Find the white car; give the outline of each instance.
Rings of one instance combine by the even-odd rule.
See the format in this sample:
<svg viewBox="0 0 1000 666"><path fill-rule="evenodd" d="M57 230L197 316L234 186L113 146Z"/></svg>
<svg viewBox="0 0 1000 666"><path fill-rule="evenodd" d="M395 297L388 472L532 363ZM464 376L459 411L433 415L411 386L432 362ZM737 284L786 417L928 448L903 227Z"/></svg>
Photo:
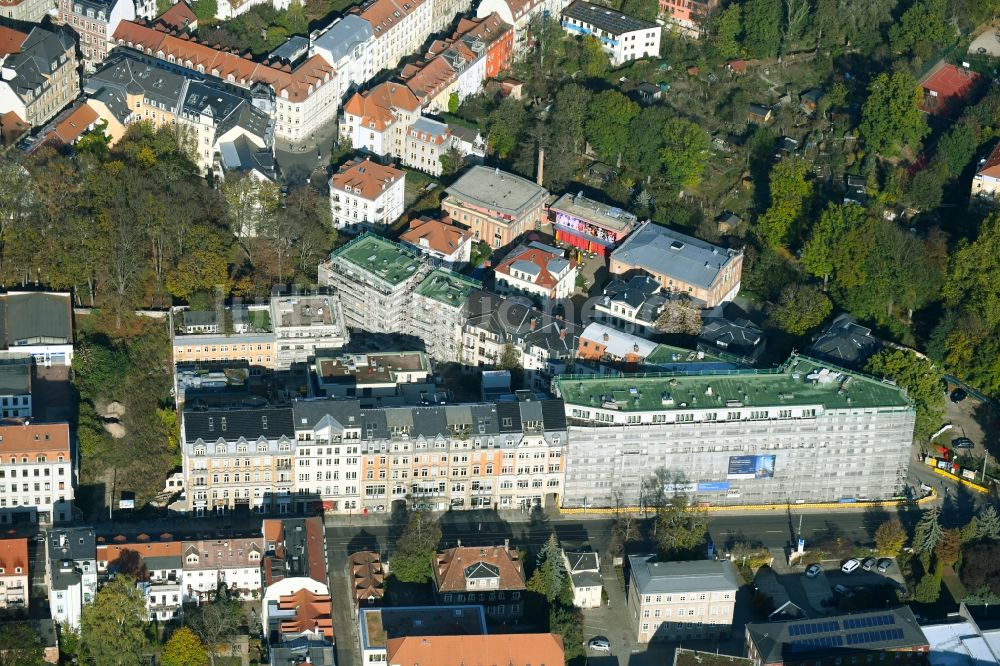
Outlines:
<svg viewBox="0 0 1000 666"><path fill-rule="evenodd" d="M823 571L819 564L814 563L814 564L809 565L805 571L805 576L808 578L814 578L818 576Z"/></svg>
<svg viewBox="0 0 1000 666"><path fill-rule="evenodd" d="M610 642L607 638L599 636L591 639L588 644L588 647L592 650L599 652L610 652Z"/></svg>
<svg viewBox="0 0 1000 666"><path fill-rule="evenodd" d="M842 572L846 574L851 574L862 566L858 559L853 558L846 561L842 566Z"/></svg>

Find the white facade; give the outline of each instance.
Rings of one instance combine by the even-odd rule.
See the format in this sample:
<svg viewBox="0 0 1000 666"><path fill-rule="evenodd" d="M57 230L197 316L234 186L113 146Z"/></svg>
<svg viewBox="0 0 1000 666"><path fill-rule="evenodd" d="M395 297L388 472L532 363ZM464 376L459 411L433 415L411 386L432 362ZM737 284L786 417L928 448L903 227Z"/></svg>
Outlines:
<svg viewBox="0 0 1000 666"><path fill-rule="evenodd" d="M372 50L374 39L370 24L355 14L348 14L342 18L339 18L322 32L314 37L310 46L310 54L320 56L337 71L338 99L343 100L352 87L359 86L372 79L376 72L373 67Z"/></svg>
<svg viewBox="0 0 1000 666"><path fill-rule="evenodd" d="M276 338L276 369L286 369L296 362L305 362L320 349L339 349L348 342L348 334L337 295L276 297L271 300L271 319Z"/></svg>
<svg viewBox="0 0 1000 666"><path fill-rule="evenodd" d="M561 24L566 32L574 36L585 35L597 38L614 67L620 66L626 62L647 57L659 57L661 34L661 26L637 20L620 13L608 10L604 7L577 0L562 15ZM592 12L594 16L593 20L587 19Z"/></svg>
<svg viewBox="0 0 1000 666"><path fill-rule="evenodd" d="M330 180L330 197L333 226L337 229L347 229L354 233L364 230L370 230L390 225L402 215L404 210L405 172L399 171L398 177L391 181L386 181L384 189L377 189L374 197L366 196L364 187L339 186L335 183L336 176Z"/></svg>
<svg viewBox="0 0 1000 666"><path fill-rule="evenodd" d="M371 23L375 40L371 51L373 68L376 73L382 70L395 68L402 59L419 51L425 40L431 35L433 24L432 18L433 0L411 0L405 3L394 0L376 0L372 8L364 10L360 15ZM412 4L417 6L410 9L405 8Z"/></svg>
<svg viewBox="0 0 1000 666"><path fill-rule="evenodd" d="M558 20L560 11L569 3L562 0L482 0L477 7L476 12L477 17L482 18L487 17L496 12L503 21L513 26L515 31L514 42L514 58L519 59L526 54L528 43L528 26L535 17L547 16L554 20Z"/></svg>
<svg viewBox="0 0 1000 666"><path fill-rule="evenodd" d="M217 4L216 19L222 21L229 20L245 13L254 6L264 4L270 4L278 11L287 10L290 5L290 0L218 0Z"/></svg>

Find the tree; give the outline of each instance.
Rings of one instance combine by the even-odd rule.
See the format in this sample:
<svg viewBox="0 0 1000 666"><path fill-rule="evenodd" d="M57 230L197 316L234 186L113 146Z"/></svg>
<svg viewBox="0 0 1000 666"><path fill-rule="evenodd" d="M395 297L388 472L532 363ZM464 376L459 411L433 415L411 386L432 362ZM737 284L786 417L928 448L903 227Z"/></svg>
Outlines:
<svg viewBox="0 0 1000 666"><path fill-rule="evenodd" d="M653 22L657 20L659 13L659 4L657 0L624 0L621 6L621 12L644 21Z"/></svg>
<svg viewBox="0 0 1000 666"><path fill-rule="evenodd" d="M461 103L461 101L457 92L454 92L450 94L448 101L448 112L453 114L458 111Z"/></svg>
<svg viewBox="0 0 1000 666"><path fill-rule="evenodd" d="M996 19L1000 14L1000 0L979 0L971 3L971 7L970 20L976 24L981 24Z"/></svg>
<svg viewBox="0 0 1000 666"><path fill-rule="evenodd" d="M604 76L610 67L610 61L601 44L600 40L593 36L588 35L581 38L579 42L579 54L580 68L584 75L590 78L598 78Z"/></svg>
<svg viewBox="0 0 1000 666"><path fill-rule="evenodd" d="M44 650L38 635L28 622L8 621L0 624L0 666L45 666Z"/></svg>
<svg viewBox="0 0 1000 666"><path fill-rule="evenodd" d="M661 157L667 181L679 189L691 188L698 184L707 161L710 144L705 131L697 124L681 118L671 118L663 127L663 146Z"/></svg>
<svg viewBox="0 0 1000 666"><path fill-rule="evenodd" d="M553 532L539 553L536 568L527 584L527 590L543 596L550 604L557 603L566 606L572 606L573 602L572 584L562 557L562 552L555 534Z"/></svg>
<svg viewBox="0 0 1000 666"><path fill-rule="evenodd" d="M220 594L213 602L200 605L188 618L188 624L207 652L210 663L214 666L221 646L231 640L237 634L241 621L242 610L239 602L229 600Z"/></svg>
<svg viewBox="0 0 1000 666"><path fill-rule="evenodd" d="M490 150L502 159L506 159L518 144L525 129L527 114L522 104L511 96L503 99L498 107L490 115L487 120L488 133L487 139Z"/></svg>
<svg viewBox="0 0 1000 666"><path fill-rule="evenodd" d="M663 311L659 315L655 323L656 329L664 333L671 334L697 335L701 333L702 327L701 309L696 306L682 293L675 297L671 297L664 305Z"/></svg>
<svg viewBox="0 0 1000 666"><path fill-rule="evenodd" d="M943 530L940 524L940 506L934 505L922 515L916 526L913 541L912 547L915 552L919 554L929 554L933 552L941 539L943 534Z"/></svg>
<svg viewBox="0 0 1000 666"><path fill-rule="evenodd" d="M206 225L197 225L190 230L187 240L188 250L168 269L166 281L167 287L173 296L186 301L196 292L209 290L224 293L228 292L229 273L228 269L230 252L231 236L224 236L221 229L214 229Z"/></svg>
<svg viewBox="0 0 1000 666"><path fill-rule="evenodd" d="M813 14L812 26L816 41L818 47L829 47L843 45L844 33L837 0L816 0L815 7Z"/></svg>
<svg viewBox="0 0 1000 666"><path fill-rule="evenodd" d="M810 171L809 163L799 158L787 158L778 162L771 171L769 182L771 206L758 221L758 233L773 248L785 247L800 232L800 227L808 211L814 185L808 178Z"/></svg>
<svg viewBox="0 0 1000 666"><path fill-rule="evenodd" d="M549 614L549 630L563 638L564 656L567 664L580 657L585 656L582 613L577 609L560 605L552 605Z"/></svg>
<svg viewBox="0 0 1000 666"><path fill-rule="evenodd" d="M781 0L749 0L742 5L743 48L750 57L763 59L777 56L781 46L781 38L783 21Z"/></svg>
<svg viewBox="0 0 1000 666"><path fill-rule="evenodd" d="M192 9L196 16L200 24L203 28L214 22L218 9L217 0L196 0L192 5Z"/></svg>
<svg viewBox="0 0 1000 666"><path fill-rule="evenodd" d="M946 9L944 0L916 0L902 15L899 21L890 28L889 37L893 50L900 52L912 53L926 58L943 45L954 35L954 30L949 28L947 22Z"/></svg>
<svg viewBox="0 0 1000 666"><path fill-rule="evenodd" d="M202 666L210 659L200 638L189 627L180 627L171 636L164 646L161 656L160 663L164 666Z"/></svg>
<svg viewBox="0 0 1000 666"><path fill-rule="evenodd" d="M144 594L136 587L135 580L128 576L119 575L97 592L92 603L84 606L81 623L81 640L85 654L98 666L124 666L139 663L147 641L144 628L148 619Z"/></svg>
<svg viewBox="0 0 1000 666"><path fill-rule="evenodd" d="M823 291L815 285L801 284L796 283L786 286L782 291L780 299L774 312L775 322L784 330L793 335L802 335L817 327L829 316L833 308L831 301Z"/></svg>
<svg viewBox="0 0 1000 666"><path fill-rule="evenodd" d="M945 408L944 397L941 388L942 373L933 363L909 351L897 350L885 350L869 359L866 369L869 373L893 380L906 391L907 395L916 404L916 421L914 431L914 439L924 441L939 428L944 416Z"/></svg>
<svg viewBox="0 0 1000 666"><path fill-rule="evenodd" d="M987 327L992 330L1000 324L1000 214L994 212L984 220L974 241L970 242L963 240L952 254L948 274L943 291L945 303L953 307L966 309L978 313Z"/></svg>
<svg viewBox="0 0 1000 666"><path fill-rule="evenodd" d="M707 513L702 510L689 506L685 497L679 495L668 499L657 511L655 537L660 553L666 557L688 557L704 544L708 529Z"/></svg>
<svg viewBox="0 0 1000 666"><path fill-rule="evenodd" d="M936 544L934 550L937 565L941 567L952 567L958 562L961 552L961 536L959 531L954 529L948 529L942 531L941 535Z"/></svg>
<svg viewBox="0 0 1000 666"><path fill-rule="evenodd" d="M891 557L897 556L902 550L905 545L907 537L906 531L901 522L898 518L891 518L880 525L877 529L874 536L875 540L876 548L879 554Z"/></svg>
<svg viewBox="0 0 1000 666"><path fill-rule="evenodd" d="M593 97L588 112L586 124L586 136L590 145L602 158L617 163L628 138L629 123L639 112L639 105L617 90L607 90Z"/></svg>
<svg viewBox="0 0 1000 666"><path fill-rule="evenodd" d="M433 562L442 534L441 529L431 516L423 512L415 511L411 515L407 526L395 545L395 550L390 559L391 572L398 581L411 583L425 583L431 579Z"/></svg>
<svg viewBox="0 0 1000 666"><path fill-rule="evenodd" d="M980 590L986 588L995 595L1000 595L1000 569L995 565L1000 559L1000 544L995 542L969 544L963 550L960 577L967 590Z"/></svg>
<svg viewBox="0 0 1000 666"><path fill-rule="evenodd" d="M511 343L507 343L503 348L499 362L499 368L507 370L516 370L522 367L520 351Z"/></svg>
<svg viewBox="0 0 1000 666"><path fill-rule="evenodd" d="M981 132L969 122L959 122L951 127L938 141L936 159L946 166L948 175L953 179L959 177L972 160L979 146Z"/></svg>
<svg viewBox="0 0 1000 666"><path fill-rule="evenodd" d="M993 505L989 505L981 511L977 517L976 530L975 535L977 539L996 541L1000 539L1000 516Z"/></svg>
<svg viewBox="0 0 1000 666"><path fill-rule="evenodd" d="M803 247L800 258L803 268L810 274L823 280L825 285L834 272L833 249L838 240L847 232L860 226L867 214L863 207L851 204L830 204L813 226L808 239Z"/></svg>
<svg viewBox="0 0 1000 666"><path fill-rule="evenodd" d="M456 174L465 166L465 159L461 152L453 148L443 153L439 157L442 167L442 176L448 177Z"/></svg>
<svg viewBox="0 0 1000 666"><path fill-rule="evenodd" d="M868 89L868 96L862 108L862 117L859 130L868 151L893 156L900 147L916 147L929 131L924 115L920 108L923 98L923 91L908 72L898 71L891 74L882 73L873 80Z"/></svg>
<svg viewBox="0 0 1000 666"><path fill-rule="evenodd" d="M930 573L926 573L920 580L914 591L913 600L920 603L931 604L937 602L940 595L941 579L936 574Z"/></svg>
<svg viewBox="0 0 1000 666"><path fill-rule="evenodd" d="M809 0L784 0L785 27L783 39L786 51L799 44L809 25L810 13L813 9Z"/></svg>
<svg viewBox="0 0 1000 666"><path fill-rule="evenodd" d="M721 58L729 59L737 57L740 53L740 45L739 38L742 32L741 6L737 3L731 3L723 10L717 14L715 19L711 24L711 32L710 43Z"/></svg>

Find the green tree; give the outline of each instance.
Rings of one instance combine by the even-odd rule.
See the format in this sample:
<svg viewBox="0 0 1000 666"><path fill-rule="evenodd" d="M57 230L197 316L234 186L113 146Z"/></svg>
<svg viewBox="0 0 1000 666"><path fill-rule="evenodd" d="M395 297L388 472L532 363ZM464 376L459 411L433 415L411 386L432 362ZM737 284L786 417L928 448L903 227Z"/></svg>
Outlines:
<svg viewBox="0 0 1000 666"><path fill-rule="evenodd" d="M940 427L944 417L945 406L943 392L941 388L942 373L932 362L918 356L912 352L900 350L885 350L869 359L865 369L872 374L890 379L906 390L907 394L916 404L916 422L914 432L914 438L921 441L925 440Z"/></svg>
<svg viewBox="0 0 1000 666"><path fill-rule="evenodd" d="M810 274L823 280L825 285L834 272L833 249L838 240L847 232L860 226L867 214L863 207L851 204L830 204L823 212L812 228L808 239L803 247L800 258L803 268Z"/></svg>
<svg viewBox="0 0 1000 666"><path fill-rule="evenodd" d="M160 663L164 666L204 666L209 660L208 654L200 638L189 627L181 627L174 632L166 643L161 654Z"/></svg>
<svg viewBox="0 0 1000 666"><path fill-rule="evenodd" d="M984 220L973 242L962 240L952 254L948 274L943 291L946 304L976 312L991 331L1000 325L1000 214L994 212Z"/></svg>
<svg viewBox="0 0 1000 666"><path fill-rule="evenodd" d="M214 21L218 10L218 5L217 0L195 0L191 7L197 18L201 27L205 27Z"/></svg>
<svg viewBox="0 0 1000 666"><path fill-rule="evenodd" d="M885 73L878 75L868 87L868 96L862 108L862 117L859 130L868 151L881 154L895 155L901 147L916 147L929 131L923 112L919 108L923 100L923 92L909 72L898 71L891 74Z"/></svg>
<svg viewBox="0 0 1000 666"><path fill-rule="evenodd" d="M970 3L970 19L973 23L978 24L984 23L995 19L1000 16L1000 0L979 0Z"/></svg>
<svg viewBox="0 0 1000 666"><path fill-rule="evenodd" d="M429 514L415 510L411 515L407 526L395 545L395 550L390 559L391 570L398 581L410 583L424 583L431 580L433 563L442 534L440 527Z"/></svg>
<svg viewBox="0 0 1000 666"><path fill-rule="evenodd" d="M624 0L621 6L621 11L630 16L649 22L655 22L659 15L659 4L657 0Z"/></svg>
<svg viewBox="0 0 1000 666"><path fill-rule="evenodd" d="M819 326L829 315L832 311L833 307L829 298L818 286L794 283L787 286L782 290L781 296L773 314L776 323L784 330L793 335L802 335Z"/></svg>
<svg viewBox="0 0 1000 666"><path fill-rule="evenodd" d="M742 37L744 49L751 58L773 58L778 55L781 45L783 21L783 11L781 0L749 0L742 5L742 15L741 20L743 32Z"/></svg>
<svg viewBox="0 0 1000 666"><path fill-rule="evenodd" d="M655 539L661 554L668 558L689 557L703 545L708 531L708 522L707 513L702 510L689 506L685 497L675 496L666 500L657 510L655 533Z"/></svg>
<svg viewBox="0 0 1000 666"><path fill-rule="evenodd" d="M492 112L487 121L488 132L487 139L490 150L502 159L506 159L519 143L524 132L527 120L527 114L522 104L511 96L503 99L497 109Z"/></svg>
<svg viewBox="0 0 1000 666"><path fill-rule="evenodd" d="M44 651L38 635L29 622L7 621L0 625L0 666L45 666Z"/></svg>
<svg viewBox="0 0 1000 666"><path fill-rule="evenodd" d="M221 646L229 641L237 634L242 618L242 609L239 603L229 599L222 585L219 593L214 602L202 604L193 612L188 615L186 620L190 628L201 642L208 655L209 662L214 666Z"/></svg>
<svg viewBox="0 0 1000 666"><path fill-rule="evenodd" d="M954 30L949 28L947 21L945 0L916 0L902 15L899 21L890 28L889 37L893 49L897 52L913 53L922 57L928 57L937 49L944 45L954 34Z"/></svg>
<svg viewBox="0 0 1000 666"><path fill-rule="evenodd" d="M928 572L921 578L916 587L913 594L913 600L920 603L930 604L936 603L940 595L941 579L936 574Z"/></svg>
<svg viewBox="0 0 1000 666"><path fill-rule="evenodd" d="M770 198L770 207L758 221L757 229L762 238L774 248L785 247L797 236L808 211L813 190L813 182L809 180L810 166L805 160L798 158L787 158L778 162L772 169L769 180Z"/></svg>
<svg viewBox="0 0 1000 666"><path fill-rule="evenodd" d="M587 35L579 39L579 61L580 69L586 77L593 78L599 78L604 76L610 68L610 61L601 44L599 39L593 36Z"/></svg>
<svg viewBox="0 0 1000 666"><path fill-rule="evenodd" d="M692 188L699 183L707 161L710 146L708 137L703 129L695 123L681 118L672 118L663 125L663 147L661 153L661 158L666 178L674 186L680 189Z"/></svg>
<svg viewBox="0 0 1000 666"><path fill-rule="evenodd" d="M893 557L897 556L902 550L905 545L907 537L906 530L898 518L892 518L882 523L877 529L874 536L877 552L882 555Z"/></svg>
<svg viewBox="0 0 1000 666"><path fill-rule="evenodd" d="M993 505L988 505L981 511L977 517L976 530L975 535L977 539L994 540L992 541L1000 540L1000 516Z"/></svg>
<svg viewBox="0 0 1000 666"><path fill-rule="evenodd" d="M602 158L617 163L628 138L629 124L639 111L639 106L619 91L615 90L607 90L593 97L590 106L586 123L586 136L590 145Z"/></svg>
<svg viewBox="0 0 1000 666"><path fill-rule="evenodd" d="M199 225L192 228L188 236L189 250L177 259L176 263L168 269L166 283L171 294L177 298L187 301L196 291L218 290L222 293L228 292L229 272L229 257L231 253L231 235L223 235L223 230L205 225Z"/></svg>
<svg viewBox="0 0 1000 666"><path fill-rule="evenodd" d="M461 101L457 92L454 92L450 94L448 101L448 112L454 114L458 112L461 102Z"/></svg>
<svg viewBox="0 0 1000 666"><path fill-rule="evenodd" d="M579 610L557 604L551 607L549 613L549 630L553 633L557 634L563 639L564 657L567 664L585 656L583 628L583 617Z"/></svg>
<svg viewBox="0 0 1000 666"><path fill-rule="evenodd" d="M816 0L813 17L813 32L817 46L826 48L843 45L844 33L837 0Z"/></svg>
<svg viewBox="0 0 1000 666"><path fill-rule="evenodd" d="M543 596L550 604L557 603L566 606L572 606L573 602L572 584L564 563L560 546L555 534L551 534L539 554L536 568L527 584L527 590Z"/></svg>
<svg viewBox="0 0 1000 666"><path fill-rule="evenodd" d="M147 641L144 629L147 622L146 599L131 577L119 575L97 592L92 603L84 606L81 621L81 639L85 654L98 666L129 666L139 663Z"/></svg>
<svg viewBox="0 0 1000 666"><path fill-rule="evenodd" d="M919 554L928 554L933 553L943 534L943 530L940 524L940 507L934 504L931 508L923 513L915 528L914 536L912 545L913 551Z"/></svg>
<svg viewBox="0 0 1000 666"><path fill-rule="evenodd" d="M980 132L972 126L971 122L958 122L942 135L938 142L936 158L944 164L947 169L948 175L953 179L959 177L972 160L978 150L980 139Z"/></svg>
<svg viewBox="0 0 1000 666"><path fill-rule="evenodd" d="M736 3L731 3L723 10L717 13L715 20L711 22L710 39L710 44L721 58L729 59L737 57L740 53L740 36L742 32L742 18L740 5Z"/></svg>

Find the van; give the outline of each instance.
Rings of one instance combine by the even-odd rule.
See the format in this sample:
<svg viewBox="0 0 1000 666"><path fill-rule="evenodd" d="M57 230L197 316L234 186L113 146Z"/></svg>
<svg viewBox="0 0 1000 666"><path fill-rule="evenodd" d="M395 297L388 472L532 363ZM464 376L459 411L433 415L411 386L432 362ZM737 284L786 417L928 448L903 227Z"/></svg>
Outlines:
<svg viewBox="0 0 1000 666"><path fill-rule="evenodd" d="M842 572L846 574L850 574L857 570L857 569L861 567L861 563L856 559L851 558L842 565Z"/></svg>

